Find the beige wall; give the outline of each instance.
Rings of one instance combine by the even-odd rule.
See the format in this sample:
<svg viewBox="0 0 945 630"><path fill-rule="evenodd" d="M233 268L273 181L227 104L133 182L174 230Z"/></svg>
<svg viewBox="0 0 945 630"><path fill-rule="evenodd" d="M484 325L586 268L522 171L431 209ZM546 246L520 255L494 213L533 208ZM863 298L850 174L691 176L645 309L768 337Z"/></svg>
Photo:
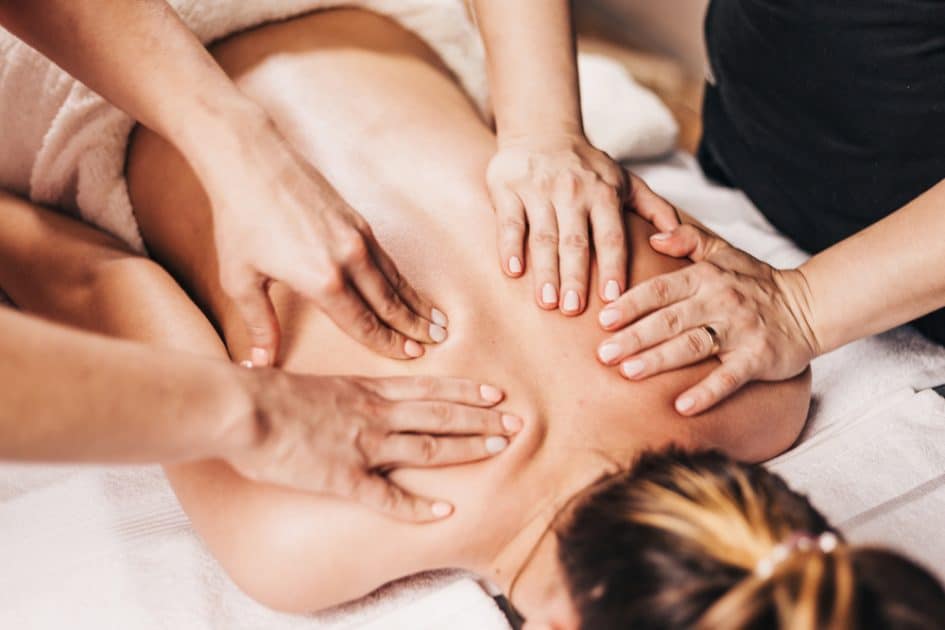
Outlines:
<svg viewBox="0 0 945 630"><path fill-rule="evenodd" d="M670 54L682 61L694 76L701 76L705 68L702 23L709 0L573 0L579 19L591 24L609 38L617 39L656 51Z"/></svg>

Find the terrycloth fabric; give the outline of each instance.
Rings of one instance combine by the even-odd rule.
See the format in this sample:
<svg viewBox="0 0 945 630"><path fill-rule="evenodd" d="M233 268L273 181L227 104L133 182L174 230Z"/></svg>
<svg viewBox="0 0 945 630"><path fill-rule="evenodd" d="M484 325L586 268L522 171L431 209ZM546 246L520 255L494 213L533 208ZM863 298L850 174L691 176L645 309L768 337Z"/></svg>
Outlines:
<svg viewBox="0 0 945 630"><path fill-rule="evenodd" d="M140 252L144 247L132 213L123 172L127 141L134 121L4 30L0 29L0 138L4 139L0 160L0 186L41 203L79 212L83 218L118 236ZM245 29L319 9L348 6L361 7L390 17L425 40L450 68L486 118L490 117L483 44L462 0L170 0L172 5L202 42L210 42ZM597 56L581 59L583 101L589 138L619 158L648 158L668 152L674 143L677 128L670 113L655 96L639 86L615 63Z"/></svg>
<svg viewBox="0 0 945 630"><path fill-rule="evenodd" d="M0 465L0 627L41 629L92 628L269 630L380 628L509 630L490 597L462 573L442 572L405 580L368 598L315 617L282 615L264 609L236 589L197 538L158 468L65 468ZM889 545L924 561L945 579L945 544L941 535L945 520L945 400L924 388L945 382L945 351L908 329L899 329L849 346L814 361L814 402L807 431L796 448L771 463L772 468L805 493L854 541ZM740 193L709 185L689 157L679 157L636 169L654 188L738 244L778 264L797 264L804 256L771 229ZM370 562L353 554L352 562Z"/></svg>

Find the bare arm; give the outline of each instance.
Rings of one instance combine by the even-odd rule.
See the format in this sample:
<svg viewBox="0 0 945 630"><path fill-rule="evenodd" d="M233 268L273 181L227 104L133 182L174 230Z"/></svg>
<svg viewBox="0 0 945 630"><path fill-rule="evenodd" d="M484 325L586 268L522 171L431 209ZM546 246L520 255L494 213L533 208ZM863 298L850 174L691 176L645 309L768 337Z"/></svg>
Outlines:
<svg viewBox="0 0 945 630"><path fill-rule="evenodd" d="M253 344L247 355L237 358L271 366L279 345L279 327L266 288L271 280L280 280L320 305L339 327L378 353L407 360L424 354L424 345L445 340L447 317L403 280L362 219L338 194L331 184L293 151L262 109L245 97L164 0L116 0L108 3L67 0L0 0L0 23L137 120L159 133L185 156L209 196L214 216L213 243L206 244L216 252L221 284L228 297L234 299ZM354 323L366 320L377 324L368 333ZM283 244L278 249L270 246L275 240Z"/></svg>
<svg viewBox="0 0 945 630"><path fill-rule="evenodd" d="M500 266L513 279L524 274L526 240L536 303L544 309L560 309L566 315L579 315L587 306L592 239L600 269L598 296L607 301L615 300L626 287L627 244L622 215L623 204L629 201L636 211L662 229L670 229L678 224L670 207L654 196L638 178L628 176L609 156L593 147L584 135L580 103L575 39L568 0L478 0L474 2L488 54L488 66L497 126L498 151L488 167L487 180L497 217Z"/></svg>
<svg viewBox="0 0 945 630"><path fill-rule="evenodd" d="M818 353L824 353L857 339L881 332L910 321L945 306L945 179L928 191L886 218L815 256L800 267L809 292L805 300L799 300L814 336Z"/></svg>

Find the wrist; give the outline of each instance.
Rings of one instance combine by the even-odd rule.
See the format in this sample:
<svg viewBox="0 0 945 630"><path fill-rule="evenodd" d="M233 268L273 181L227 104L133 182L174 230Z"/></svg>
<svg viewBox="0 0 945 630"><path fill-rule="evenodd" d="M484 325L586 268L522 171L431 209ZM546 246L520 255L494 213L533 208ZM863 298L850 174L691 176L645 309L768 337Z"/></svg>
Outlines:
<svg viewBox="0 0 945 630"><path fill-rule="evenodd" d="M210 428L205 437L205 449L208 457L225 459L254 448L261 440L261 427L259 405L264 370L247 369L228 363L220 363L209 380L211 384L207 389L214 401L212 407L217 412L210 414Z"/></svg>
<svg viewBox="0 0 945 630"><path fill-rule="evenodd" d="M802 268L786 270L777 270L774 277L775 283L784 299L785 305L802 337L802 341L808 348L811 359L815 358L828 350L824 344L822 335L818 328L814 300L809 281Z"/></svg>
<svg viewBox="0 0 945 630"><path fill-rule="evenodd" d="M587 142L583 127L579 121L565 119L549 122L535 121L525 122L515 125L506 125L498 124L496 136L499 147L512 146L524 143L556 144L562 141L573 142Z"/></svg>

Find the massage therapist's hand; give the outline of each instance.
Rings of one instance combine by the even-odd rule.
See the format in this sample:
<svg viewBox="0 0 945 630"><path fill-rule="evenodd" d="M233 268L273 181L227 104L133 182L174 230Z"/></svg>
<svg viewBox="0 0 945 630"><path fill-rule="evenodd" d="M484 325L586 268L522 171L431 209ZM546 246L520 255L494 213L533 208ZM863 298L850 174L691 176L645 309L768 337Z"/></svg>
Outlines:
<svg viewBox="0 0 945 630"><path fill-rule="evenodd" d="M524 253L526 234L528 243L528 264L532 266L536 301L544 309L560 309L566 315L578 315L586 309L592 240L599 265L599 296L608 302L616 299L627 286L627 243L623 213L625 202L629 201L635 210L663 231L678 226L678 219L671 205L659 198L638 178L628 173L603 152L593 147L580 132L499 138L499 149L488 167L487 182L497 215L499 262L507 275L517 278L524 273L526 257Z"/></svg>
<svg viewBox="0 0 945 630"><path fill-rule="evenodd" d="M260 114L229 128L220 143L207 145L204 160L195 160L194 167L210 198L214 222L214 234L222 289L235 303L248 328L252 350L250 358L256 366L273 364L279 344L279 328L267 290L271 281L281 281L319 305L341 330L376 352L392 358L407 359L423 355L423 345L446 339L446 316L410 286L377 241L365 220L341 198L326 179L292 149L267 118Z"/></svg>
<svg viewBox="0 0 945 630"><path fill-rule="evenodd" d="M356 501L404 521L429 521L447 517L453 509L449 503L412 495L392 482L385 473L397 467L435 467L484 460L504 450L511 436L521 428L521 420L493 409L503 398L503 392L493 387L461 379L418 377L372 379L368 378L292 375L276 369L260 370L244 370L244 377L254 398L249 445L224 457L240 473L248 478L316 493L328 494Z"/></svg>
<svg viewBox="0 0 945 630"><path fill-rule="evenodd" d="M607 365L617 366L624 377L635 380L702 361L716 353L721 364L701 382L678 397L675 404L678 412L691 416L710 408L752 380L782 381L800 373L819 352L809 313L809 291L803 274L797 270L777 270L695 227L687 224L671 232L654 235L650 243L656 251L676 257L688 256L696 263L684 269L647 280L633 288L602 310L599 316L602 327L615 333L598 347L598 358Z"/></svg>

